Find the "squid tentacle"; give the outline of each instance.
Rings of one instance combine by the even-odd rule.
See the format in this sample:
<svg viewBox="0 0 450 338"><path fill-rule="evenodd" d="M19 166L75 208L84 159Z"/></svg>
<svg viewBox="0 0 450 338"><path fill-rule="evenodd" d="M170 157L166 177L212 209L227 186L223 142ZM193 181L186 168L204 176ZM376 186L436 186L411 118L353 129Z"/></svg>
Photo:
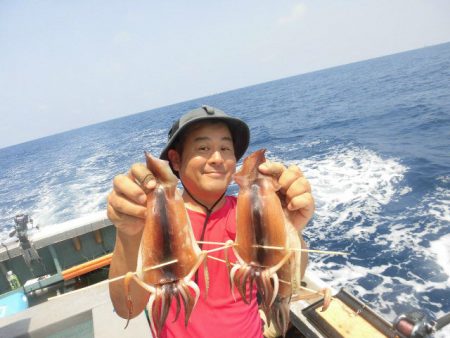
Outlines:
<svg viewBox="0 0 450 338"><path fill-rule="evenodd" d="M195 306L200 296L200 289L197 284L193 281L190 281L186 284L193 289L195 293L195 298L193 307L194 306Z"/></svg>
<svg viewBox="0 0 450 338"><path fill-rule="evenodd" d="M331 289L329 288L324 288L320 290L323 293L324 297L323 305L321 311L322 312L327 310L331 302L332 298L331 293Z"/></svg>
<svg viewBox="0 0 450 338"><path fill-rule="evenodd" d="M240 283L239 290L243 299L245 303L249 304L249 302L247 299L247 295L246 291L247 291L246 285L247 287L247 282L251 274L251 273L254 269L255 268L251 266L247 266L245 270L243 271L241 281L240 279Z"/></svg>
<svg viewBox="0 0 450 338"><path fill-rule="evenodd" d="M253 269L250 278L250 302L252 301L253 291L254 284L255 282L255 278L259 275L257 270L255 269Z"/></svg>
<svg viewBox="0 0 450 338"><path fill-rule="evenodd" d="M128 316L126 324L124 328L125 329L129 326L129 322L133 313L133 305L130 293L130 283L134 275L130 272L128 272L125 276L124 280L124 284L126 300L126 304L128 311Z"/></svg>
<svg viewBox="0 0 450 338"><path fill-rule="evenodd" d="M195 302L189 290L189 288L187 284L182 280L180 280L180 292L181 290L185 300L185 326L187 326L188 322L189 319L193 309Z"/></svg>
<svg viewBox="0 0 450 338"><path fill-rule="evenodd" d="M290 297L280 297L278 296L272 307L272 312L271 316L272 316L273 323L277 331L282 333L283 337L284 337L288 328L289 324L289 309Z"/></svg>
<svg viewBox="0 0 450 338"><path fill-rule="evenodd" d="M230 247L233 247L234 243L232 240L228 240L225 244L224 257L229 277L230 275L229 282L230 289L233 295L234 300L236 301L233 291L234 287L233 283L232 270L231 264L229 258L229 251ZM237 263L235 266L238 265Z"/></svg>
<svg viewBox="0 0 450 338"><path fill-rule="evenodd" d="M208 259L207 252L205 251L206 254L203 260L203 264L204 270L203 268L204 273L205 287L204 299L206 299L208 295L209 289L209 284L210 280L209 277L208 262L207 257Z"/></svg>
<svg viewBox="0 0 450 338"><path fill-rule="evenodd" d="M150 324L152 332L152 334L156 336L157 332L154 322L153 315L153 306L155 299L155 293L152 293L150 297L147 305L147 309L150 319Z"/></svg>
<svg viewBox="0 0 450 338"><path fill-rule="evenodd" d="M272 303L273 294L273 287L270 281L270 277L267 270L266 270L262 272L262 276L261 277L263 285L264 291L264 305L268 308L270 307Z"/></svg>
<svg viewBox="0 0 450 338"><path fill-rule="evenodd" d="M289 306L290 300L287 300L285 304L287 305L281 307L281 312L282 326L280 327L281 331L281 332L285 333L282 335L284 336L287 330L289 325L290 315L290 311Z"/></svg>
<svg viewBox="0 0 450 338"><path fill-rule="evenodd" d="M185 311L185 325L187 325L187 313L186 309L188 308L189 304L189 296L190 298L189 290L186 290L182 284L182 281L180 281L179 284L178 289L180 292L183 303L183 304Z"/></svg>
<svg viewBox="0 0 450 338"><path fill-rule="evenodd" d="M278 293L279 287L279 279L277 274L275 273L270 277L273 281L273 294L270 304L271 306L275 300L276 297Z"/></svg>
<svg viewBox="0 0 450 338"><path fill-rule="evenodd" d="M230 286L233 298L236 303L236 298L234 292L235 283L234 280L236 272L241 268L241 265L237 264L236 265L235 264L231 270L230 275Z"/></svg>
<svg viewBox="0 0 450 338"><path fill-rule="evenodd" d="M130 293L130 284L132 279L136 282L147 291L152 294L156 292L156 288L149 285L143 282L138 278L132 272L128 272L125 276L124 281L125 293L128 312L128 316L126 324L127 325L123 328L125 329L128 327L130 319L133 314L133 304L132 299Z"/></svg>
<svg viewBox="0 0 450 338"><path fill-rule="evenodd" d="M273 266L268 269L269 271L269 275L275 274L291 257L293 253L293 251L288 251L288 252L277 264Z"/></svg>
<svg viewBox="0 0 450 338"><path fill-rule="evenodd" d="M180 292L176 284L172 284L172 291L175 299L177 303L176 306L176 312L175 317L173 321L174 322L178 319L180 311L181 305L180 296Z"/></svg>
<svg viewBox="0 0 450 338"><path fill-rule="evenodd" d="M257 271L258 275L255 279L258 292L260 293L260 295L262 298L263 299L265 298L266 292L265 288L263 284L262 276L260 271Z"/></svg>
<svg viewBox="0 0 450 338"><path fill-rule="evenodd" d="M270 299L272 298L273 292L272 286L270 282L270 278L267 274L267 270L261 274L261 281L262 285L263 295L262 294L263 300L261 306L266 315L269 326L271 321L270 312Z"/></svg>
<svg viewBox="0 0 450 338"><path fill-rule="evenodd" d="M162 327L161 326L159 320L156 319L160 318L160 316L161 310L160 312L162 299L161 298L161 289L159 285L156 289L155 293L155 297L152 308L152 312L151 314L153 322L156 328L156 335L158 338Z"/></svg>
<svg viewBox="0 0 450 338"><path fill-rule="evenodd" d="M173 295L172 291L172 287L173 283L169 283L171 284L167 284L163 285L162 290L163 290L162 297L161 313L160 322L161 327L162 327L166 320L168 315L171 302Z"/></svg>

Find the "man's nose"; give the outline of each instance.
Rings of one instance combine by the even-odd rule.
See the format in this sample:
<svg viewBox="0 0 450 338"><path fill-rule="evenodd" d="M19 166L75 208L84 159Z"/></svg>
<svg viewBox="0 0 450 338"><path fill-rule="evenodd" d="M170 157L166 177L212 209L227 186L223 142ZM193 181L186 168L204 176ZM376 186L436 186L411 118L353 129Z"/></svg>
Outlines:
<svg viewBox="0 0 450 338"><path fill-rule="evenodd" d="M215 152L214 150L210 157L210 161L214 162L214 163L218 162L222 162L223 160L223 158L221 152L219 150L215 150Z"/></svg>

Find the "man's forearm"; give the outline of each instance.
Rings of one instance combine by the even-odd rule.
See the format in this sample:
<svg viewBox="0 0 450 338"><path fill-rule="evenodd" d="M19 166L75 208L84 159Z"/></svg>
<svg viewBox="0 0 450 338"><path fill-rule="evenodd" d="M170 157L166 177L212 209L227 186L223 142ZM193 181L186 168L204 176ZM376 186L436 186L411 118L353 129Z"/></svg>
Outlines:
<svg viewBox="0 0 450 338"><path fill-rule="evenodd" d="M147 302L148 297L148 293L133 281L130 282L129 294L133 304L133 310L130 315L127 306L127 296L123 277L128 272L136 272L137 258L141 237L141 233L134 236L130 236L124 235L118 231L116 238L116 243L110 267L109 275L109 279L119 279L110 283L109 287L111 300L118 315L124 318L134 317L140 313L144 308Z"/></svg>

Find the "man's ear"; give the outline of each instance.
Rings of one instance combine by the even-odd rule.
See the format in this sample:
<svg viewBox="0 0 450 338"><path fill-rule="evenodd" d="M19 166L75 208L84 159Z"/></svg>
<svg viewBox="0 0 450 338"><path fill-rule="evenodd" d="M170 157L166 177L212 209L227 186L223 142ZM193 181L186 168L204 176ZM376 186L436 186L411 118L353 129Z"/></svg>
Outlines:
<svg viewBox="0 0 450 338"><path fill-rule="evenodd" d="M171 148L168 152L168 157L173 170L178 171L180 170L180 166L181 160L180 156L176 150L172 149Z"/></svg>

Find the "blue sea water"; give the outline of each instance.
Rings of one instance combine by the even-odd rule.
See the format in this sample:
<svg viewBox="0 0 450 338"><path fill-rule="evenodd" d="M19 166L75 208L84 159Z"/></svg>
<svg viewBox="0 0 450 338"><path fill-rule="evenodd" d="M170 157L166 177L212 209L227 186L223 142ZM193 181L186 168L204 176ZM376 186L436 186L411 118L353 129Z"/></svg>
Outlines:
<svg viewBox="0 0 450 338"><path fill-rule="evenodd" d="M0 222L3 232L12 226L14 214L21 212L29 213L40 226L50 225L104 209L112 178L119 173L126 172L132 163L143 160L144 149L158 155L166 140L168 127L180 114L204 104L216 106L247 121L251 128L251 151L265 147L270 159L300 166L312 185L317 207L315 216L304 232L311 248L349 252L350 256L310 255L310 267L335 288L345 287L368 303L391 321L399 314L417 307L424 310L432 319L450 311L450 43L440 45L374 59L283 79L160 108L9 147L0 150ZM234 184L230 192L237 192Z"/></svg>

